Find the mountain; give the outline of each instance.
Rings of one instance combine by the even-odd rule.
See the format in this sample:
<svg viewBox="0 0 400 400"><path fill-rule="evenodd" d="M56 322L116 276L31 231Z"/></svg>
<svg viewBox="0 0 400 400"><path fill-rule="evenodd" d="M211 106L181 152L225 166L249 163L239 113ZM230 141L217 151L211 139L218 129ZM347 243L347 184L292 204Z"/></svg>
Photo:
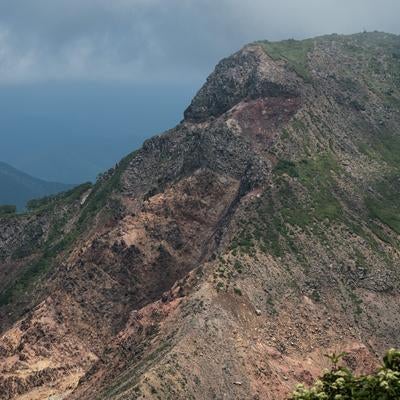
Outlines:
<svg viewBox="0 0 400 400"><path fill-rule="evenodd" d="M25 173L18 170L3 162L0 162L0 185L1 189L0 194L0 205L5 204L16 205L18 209L23 209L29 200L51 195L71 189L74 186L60 183L50 182L35 178Z"/></svg>
<svg viewBox="0 0 400 400"><path fill-rule="evenodd" d="M94 185L82 185L65 194L41 202L29 213L0 219L0 382L2 399L203 399L285 399L298 381L309 385L328 363L325 354L347 351L344 362L358 373L373 371L385 349L398 345L400 338L400 197L400 36L376 32L346 36L334 35L299 41L255 42L220 62L192 101L180 125L149 140L100 177Z"/></svg>

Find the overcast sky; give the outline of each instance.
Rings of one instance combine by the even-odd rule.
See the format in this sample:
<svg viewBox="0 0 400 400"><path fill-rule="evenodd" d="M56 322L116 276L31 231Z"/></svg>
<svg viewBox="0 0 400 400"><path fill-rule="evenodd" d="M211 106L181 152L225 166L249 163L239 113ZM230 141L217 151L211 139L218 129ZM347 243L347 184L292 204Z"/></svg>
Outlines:
<svg viewBox="0 0 400 400"><path fill-rule="evenodd" d="M328 33L350 33L365 30L382 30L399 34L400 0L130 0L0 0L0 83L13 83L56 80L83 80L149 82L197 81L204 78L218 60L236 50L247 42L262 39L300 38Z"/></svg>
<svg viewBox="0 0 400 400"><path fill-rule="evenodd" d="M350 33L377 30L399 33L400 0L0 0L0 160L41 178L73 183L95 178L98 173L110 167L123 156L141 145L144 139L170 128L182 119L183 111L219 60L240 49L244 44L261 39L277 40L291 38L301 38L330 33Z"/></svg>

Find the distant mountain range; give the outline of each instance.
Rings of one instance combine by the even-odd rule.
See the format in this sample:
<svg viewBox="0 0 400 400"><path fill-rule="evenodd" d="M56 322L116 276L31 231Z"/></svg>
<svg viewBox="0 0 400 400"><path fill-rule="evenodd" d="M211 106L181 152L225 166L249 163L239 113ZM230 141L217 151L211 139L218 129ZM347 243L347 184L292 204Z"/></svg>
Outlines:
<svg viewBox="0 0 400 400"><path fill-rule="evenodd" d="M54 182L48 182L31 176L3 162L0 162L0 205L8 204L12 205L16 205L18 210L21 210L25 208L27 201L36 198L38 198L65 191L73 187L73 185Z"/></svg>

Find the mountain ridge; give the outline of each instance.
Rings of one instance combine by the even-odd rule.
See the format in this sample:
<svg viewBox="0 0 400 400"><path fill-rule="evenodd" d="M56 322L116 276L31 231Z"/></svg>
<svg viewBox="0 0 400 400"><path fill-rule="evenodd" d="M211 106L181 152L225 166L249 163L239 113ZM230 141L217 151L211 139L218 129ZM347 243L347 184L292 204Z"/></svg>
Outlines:
<svg viewBox="0 0 400 400"><path fill-rule="evenodd" d="M0 273L8 278L0 282L0 379L7 399L39 399L57 395L69 399L210 399L214 398L285 399L297 382L310 384L327 362L323 354L340 349L348 353L344 361L361 373L374 369L381 352L398 343L400 299L400 232L398 222L400 91L399 37L380 33L324 37L302 42L252 43L222 62L216 67L185 113L185 121L166 133L146 141L141 149L129 155L92 185L84 185L25 215L0 220Z"/></svg>

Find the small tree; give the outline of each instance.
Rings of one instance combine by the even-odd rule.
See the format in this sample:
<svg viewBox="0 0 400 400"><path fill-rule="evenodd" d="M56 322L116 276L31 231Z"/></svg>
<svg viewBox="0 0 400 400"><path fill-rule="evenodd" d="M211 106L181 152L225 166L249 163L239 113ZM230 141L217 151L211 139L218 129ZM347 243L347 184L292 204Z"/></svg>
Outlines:
<svg viewBox="0 0 400 400"><path fill-rule="evenodd" d="M391 400L400 399L400 351L391 348L386 354L384 358L382 367L375 373L371 375L354 376L350 370L338 364L344 353L338 355L334 354L328 357L332 360L333 366L331 370L327 372L319 379L315 383L311 388L307 389L302 385L298 385L290 400L295 400Z"/></svg>

